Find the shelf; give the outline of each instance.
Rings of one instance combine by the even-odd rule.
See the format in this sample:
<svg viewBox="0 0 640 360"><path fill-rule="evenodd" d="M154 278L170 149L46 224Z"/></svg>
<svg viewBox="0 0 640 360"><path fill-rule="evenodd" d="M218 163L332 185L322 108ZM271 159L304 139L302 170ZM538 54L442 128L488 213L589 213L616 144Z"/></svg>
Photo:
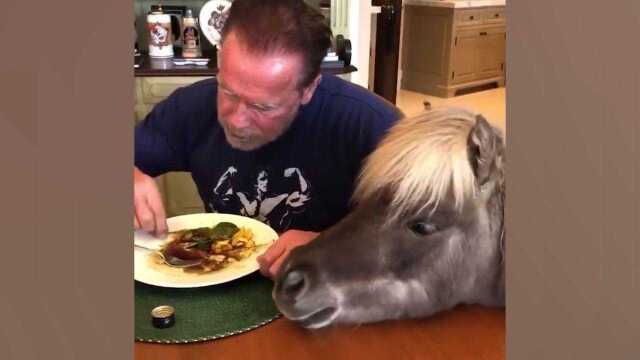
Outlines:
<svg viewBox="0 0 640 360"><path fill-rule="evenodd" d="M135 77L180 76L215 76L218 71L215 51L205 52L202 57L211 59L206 66L186 65L174 65L171 58L167 59L152 59L145 53L135 57L135 63L141 66L133 69ZM339 68L332 67L322 68L322 73L335 75L346 74L357 71L356 66L351 65ZM175 54L180 54L179 49L176 49Z"/></svg>

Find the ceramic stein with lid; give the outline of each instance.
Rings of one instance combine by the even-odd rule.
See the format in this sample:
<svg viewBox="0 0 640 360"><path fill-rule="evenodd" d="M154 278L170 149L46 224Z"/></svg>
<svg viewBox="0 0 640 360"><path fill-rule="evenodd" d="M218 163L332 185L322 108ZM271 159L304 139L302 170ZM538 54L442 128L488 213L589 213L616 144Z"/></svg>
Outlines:
<svg viewBox="0 0 640 360"><path fill-rule="evenodd" d="M149 36L149 56L153 58L169 58L174 56L172 40L171 19L170 15L163 13L162 9L160 6L157 10L151 11L147 16L147 25Z"/></svg>

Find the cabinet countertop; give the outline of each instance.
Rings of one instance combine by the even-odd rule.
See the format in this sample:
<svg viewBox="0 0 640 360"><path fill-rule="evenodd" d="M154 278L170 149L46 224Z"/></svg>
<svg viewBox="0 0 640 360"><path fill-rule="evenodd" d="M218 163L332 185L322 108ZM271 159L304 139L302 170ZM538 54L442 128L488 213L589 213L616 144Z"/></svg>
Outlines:
<svg viewBox="0 0 640 360"><path fill-rule="evenodd" d="M434 7L457 8L474 8L494 6L506 6L506 0L464 0L466 1L458 0L404 0L403 3L405 5L411 5L430 6Z"/></svg>
<svg viewBox="0 0 640 360"><path fill-rule="evenodd" d="M135 64L140 66L133 69L135 77L166 76L215 76L218 71L215 53L209 53L205 52L202 57L210 59L206 66L188 65L177 65L173 64L172 58L164 59L160 59L150 58L145 52L135 57ZM336 68L322 66L321 73L337 74L346 74L357 71L356 67L352 65Z"/></svg>

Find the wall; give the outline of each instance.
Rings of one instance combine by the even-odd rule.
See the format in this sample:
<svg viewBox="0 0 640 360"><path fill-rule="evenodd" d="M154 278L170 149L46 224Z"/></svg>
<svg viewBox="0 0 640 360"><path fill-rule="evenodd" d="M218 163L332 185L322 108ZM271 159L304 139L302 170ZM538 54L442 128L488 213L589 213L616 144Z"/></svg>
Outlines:
<svg viewBox="0 0 640 360"><path fill-rule="evenodd" d="M358 68L358 71L350 74L350 81L367 88L369 84L370 74L369 70L373 63L373 56L371 52L371 28L373 7L370 0L361 0L357 1L349 1L348 27L349 38L352 44L352 64Z"/></svg>
<svg viewBox="0 0 640 360"><path fill-rule="evenodd" d="M371 22L372 7L369 0L331 0L331 26L334 36L340 34L352 42L352 64L358 68L357 72L340 76L343 78L365 87L369 85ZM158 0L134 0L134 15L136 23L136 29L139 48L144 51L148 49L148 36L145 28L146 22L146 16L152 5L158 5ZM194 15L198 18L201 7L208 1L202 0L162 0L161 4L166 5L186 6L191 9ZM210 50L213 46L202 36L202 50ZM315 7L319 6L319 0L304 0Z"/></svg>
<svg viewBox="0 0 640 360"><path fill-rule="evenodd" d="M134 0L134 13L136 24L136 30L138 37L138 45L141 50L147 50L148 44L148 39L145 27L146 21L146 16L152 5L157 5L159 2L158 0ZM191 9L195 17L199 17L200 10L207 1L205 0L163 0L159 3L163 5L185 6ZM212 49L212 46L204 36L202 38L202 48L205 50ZM304 0L308 3L314 6L318 7L319 0Z"/></svg>

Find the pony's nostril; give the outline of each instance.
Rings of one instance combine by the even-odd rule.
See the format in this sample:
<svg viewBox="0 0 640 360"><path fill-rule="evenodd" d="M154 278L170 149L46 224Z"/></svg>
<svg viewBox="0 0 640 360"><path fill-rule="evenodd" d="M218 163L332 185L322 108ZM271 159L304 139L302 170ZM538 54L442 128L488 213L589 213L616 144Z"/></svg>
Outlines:
<svg viewBox="0 0 640 360"><path fill-rule="evenodd" d="M292 297L296 297L302 294L305 289L307 283L305 274L299 270L294 270L286 274L282 286L283 292L287 295Z"/></svg>

